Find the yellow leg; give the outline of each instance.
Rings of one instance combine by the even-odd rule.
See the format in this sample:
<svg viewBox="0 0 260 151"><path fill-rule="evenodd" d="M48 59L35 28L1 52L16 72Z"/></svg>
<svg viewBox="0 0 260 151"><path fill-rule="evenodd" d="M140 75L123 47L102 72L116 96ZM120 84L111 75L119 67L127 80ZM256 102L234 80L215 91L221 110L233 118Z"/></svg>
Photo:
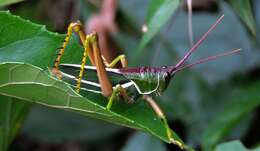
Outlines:
<svg viewBox="0 0 260 151"><path fill-rule="evenodd" d="M110 110L114 101L115 100L118 93L120 93L120 87L122 86L118 85L117 85L115 89L113 91L111 96L110 97L106 107L107 110Z"/></svg>
<svg viewBox="0 0 260 151"><path fill-rule="evenodd" d="M164 114L163 112L158 105L150 96L146 95L144 95L143 98L151 107L159 118L163 121L166 131L167 136L169 140L169 142L179 146L182 149L186 148L184 144L179 141L174 139L172 135L172 131L168 124L167 119Z"/></svg>
<svg viewBox="0 0 260 151"><path fill-rule="evenodd" d="M71 37L73 31L73 27L70 23L70 26L68 28L67 34L62 46L60 49L57 57L54 64L53 69L58 69L58 66L60 62L61 58L68 43Z"/></svg>
<svg viewBox="0 0 260 151"><path fill-rule="evenodd" d="M76 90L79 94L80 90L81 82L83 77L84 71L84 67L86 63L87 57L89 57L92 65L96 66L100 85L101 85L102 94L107 97L112 95L113 91L112 85L108 77L106 72L104 63L101 56L102 56L99 47L98 42L98 38L97 33L94 32L88 35L85 35L82 25L80 22L72 23L71 23L68 28L67 34L63 44L59 51L58 55L56 59L51 73L55 74L58 78L62 78L58 68L62 57L70 39L71 39L72 33L74 32L78 33L79 36L84 48L84 51L81 63L79 75L77 79L76 88ZM117 62L121 61L123 67L127 67L127 62L125 58L125 55L120 55L110 64L107 66L111 67L115 66ZM127 98L126 95L122 95L126 98ZM124 93L121 94L126 94L126 92Z"/></svg>
<svg viewBox="0 0 260 151"><path fill-rule="evenodd" d="M53 68L58 70L58 66L60 62L61 58L64 53L64 49L65 50L70 39L72 35L73 31L74 31L79 34L80 37L82 42L85 41L85 38L83 38L85 34L84 33L82 29L82 26L80 22L75 22L77 23L71 23L68 28L66 37L61 48L60 49L57 57L54 64Z"/></svg>
<svg viewBox="0 0 260 151"><path fill-rule="evenodd" d="M113 90L112 87L112 85L107 75L105 68L105 66L101 57L101 53L99 47L98 40L98 36L96 32L93 32L93 33L86 35L86 38L83 44L84 48L84 53L81 64L79 76L77 82L76 89L78 93L80 90L81 81L84 73L84 67L86 63L86 59L89 55L90 60L94 61L93 62L92 64L96 66L97 74L98 74L99 82L101 86L102 94L107 97L111 95Z"/></svg>
<svg viewBox="0 0 260 151"><path fill-rule="evenodd" d="M62 45L62 46L59 51L57 58L56 57L55 62L53 66L52 73L58 77L59 78L61 78L61 75L60 75L58 67L61 60L62 55L63 55L65 50L72 35L73 31L77 33L78 33L82 43L85 41L85 36L82 26L83 25L79 22L74 22L76 23L71 23L68 28L66 37Z"/></svg>
<svg viewBox="0 0 260 151"><path fill-rule="evenodd" d="M120 94L122 96L123 96L124 99L128 100L128 97L125 89L119 84L118 84L113 91L112 94L109 99L108 103L106 107L107 110L110 110L114 101L115 100L117 95Z"/></svg>
<svg viewBox="0 0 260 151"><path fill-rule="evenodd" d="M66 48L71 37L73 32L77 33L79 36L84 48L84 51L82 59L81 64L80 70L76 86L76 91L79 92L80 90L81 81L84 73L84 65L85 67L87 57L89 56L90 60L93 65L95 65L95 62L93 58L93 51L91 51L92 47L92 40L95 36L93 34L85 35L82 24L79 22L74 22L76 23L71 23L68 28L66 37L61 48L60 49L57 57L54 64L52 71L52 73L61 79L61 75L58 68L61 60L62 55L63 55Z"/></svg>
<svg viewBox="0 0 260 151"><path fill-rule="evenodd" d="M84 72L84 67L86 63L86 61L90 51L91 51L90 44L91 46L90 41L92 37L91 35L87 35L85 40L83 44L84 48L84 51L81 63L80 70L78 78L76 85L76 90L79 94L80 90L81 82Z"/></svg>
<svg viewBox="0 0 260 151"><path fill-rule="evenodd" d="M106 67L111 68L112 68L120 61L122 65L123 68L128 66L128 63L125 55L120 55L114 59L110 64L104 59L106 58L103 58L104 62L106 66Z"/></svg>

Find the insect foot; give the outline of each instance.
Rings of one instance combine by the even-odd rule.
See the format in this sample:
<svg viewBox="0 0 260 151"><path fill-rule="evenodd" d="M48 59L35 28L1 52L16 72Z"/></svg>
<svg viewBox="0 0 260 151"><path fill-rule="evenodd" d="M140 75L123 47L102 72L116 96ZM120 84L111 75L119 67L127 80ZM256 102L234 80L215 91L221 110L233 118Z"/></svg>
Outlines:
<svg viewBox="0 0 260 151"><path fill-rule="evenodd" d="M106 107L107 110L110 110L114 101L115 100L118 93L120 93L121 86L119 85L117 85L113 91L112 94L109 99L108 103Z"/></svg>
<svg viewBox="0 0 260 151"><path fill-rule="evenodd" d="M185 150L186 150L187 147L185 147L187 146L182 143L173 139L174 138L171 138L169 139L170 143L171 143L178 146L180 149Z"/></svg>
<svg viewBox="0 0 260 151"><path fill-rule="evenodd" d="M48 69L51 74L59 79L63 78L62 77L62 74L61 73L58 69L54 68L52 69Z"/></svg>

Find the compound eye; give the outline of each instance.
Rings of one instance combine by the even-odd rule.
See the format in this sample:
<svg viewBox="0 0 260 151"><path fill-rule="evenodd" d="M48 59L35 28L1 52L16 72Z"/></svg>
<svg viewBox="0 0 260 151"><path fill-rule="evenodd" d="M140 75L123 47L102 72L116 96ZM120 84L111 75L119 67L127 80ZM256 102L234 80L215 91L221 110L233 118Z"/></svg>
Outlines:
<svg viewBox="0 0 260 151"><path fill-rule="evenodd" d="M162 66L163 69L166 69L168 67L166 66Z"/></svg>

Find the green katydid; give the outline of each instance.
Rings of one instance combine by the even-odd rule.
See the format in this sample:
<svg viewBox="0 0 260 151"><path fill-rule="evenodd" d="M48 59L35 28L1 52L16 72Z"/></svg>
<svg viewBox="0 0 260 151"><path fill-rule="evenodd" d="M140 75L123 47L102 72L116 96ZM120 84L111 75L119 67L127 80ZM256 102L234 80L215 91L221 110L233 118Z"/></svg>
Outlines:
<svg viewBox="0 0 260 151"><path fill-rule="evenodd" d="M90 91L100 93L109 99L106 109L110 110L114 100L115 100L118 95L131 102L135 101L138 97L143 96L143 99L148 102L148 103L158 116L163 121L169 142L178 145L181 149L186 147L183 143L176 140L172 137L172 133L165 116L161 109L149 95L152 94L160 95L164 91L165 91L172 77L179 71L207 61L213 60L219 57L233 54L241 50L238 49L217 55L208 57L200 60L192 64L184 65L185 62L189 57L206 38L211 31L220 23L224 16L223 14L201 38L185 55L175 66L153 67L133 67L131 68L127 67L127 62L124 55L121 55L109 64L104 60L98 46L98 38L96 33L85 35L82 26L79 22L70 24L66 38L55 62L52 72L55 75L59 78L64 80L75 86L77 92L84 91ZM60 64L61 55L62 56L73 31L79 34L82 43L84 47L84 53L81 65L71 64ZM124 68L117 69L112 67L120 61L123 67ZM85 66L87 57L89 56L92 66Z"/></svg>

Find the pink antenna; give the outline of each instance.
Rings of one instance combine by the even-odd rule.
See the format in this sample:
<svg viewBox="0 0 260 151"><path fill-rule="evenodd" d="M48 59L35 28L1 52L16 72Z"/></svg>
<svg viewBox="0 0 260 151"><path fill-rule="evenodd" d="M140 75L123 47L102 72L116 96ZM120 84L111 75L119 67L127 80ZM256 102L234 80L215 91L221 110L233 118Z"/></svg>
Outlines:
<svg viewBox="0 0 260 151"><path fill-rule="evenodd" d="M208 35L220 22L224 17L224 15L222 15L210 28L198 41L195 45L192 46L192 47L180 61L172 68L170 72L174 72L175 70L181 66L182 66L192 53L193 52L197 49L200 44L206 39Z"/></svg>
<svg viewBox="0 0 260 151"><path fill-rule="evenodd" d="M196 65L201 64L205 62L211 61L216 59L220 57L231 55L238 52L242 50L240 47L239 49L237 49L230 51L215 55L214 56L210 56L206 58L200 59L194 63L183 66L179 66L179 67L174 69L177 69L173 71L172 74L172 75L177 72L187 68L190 68Z"/></svg>

